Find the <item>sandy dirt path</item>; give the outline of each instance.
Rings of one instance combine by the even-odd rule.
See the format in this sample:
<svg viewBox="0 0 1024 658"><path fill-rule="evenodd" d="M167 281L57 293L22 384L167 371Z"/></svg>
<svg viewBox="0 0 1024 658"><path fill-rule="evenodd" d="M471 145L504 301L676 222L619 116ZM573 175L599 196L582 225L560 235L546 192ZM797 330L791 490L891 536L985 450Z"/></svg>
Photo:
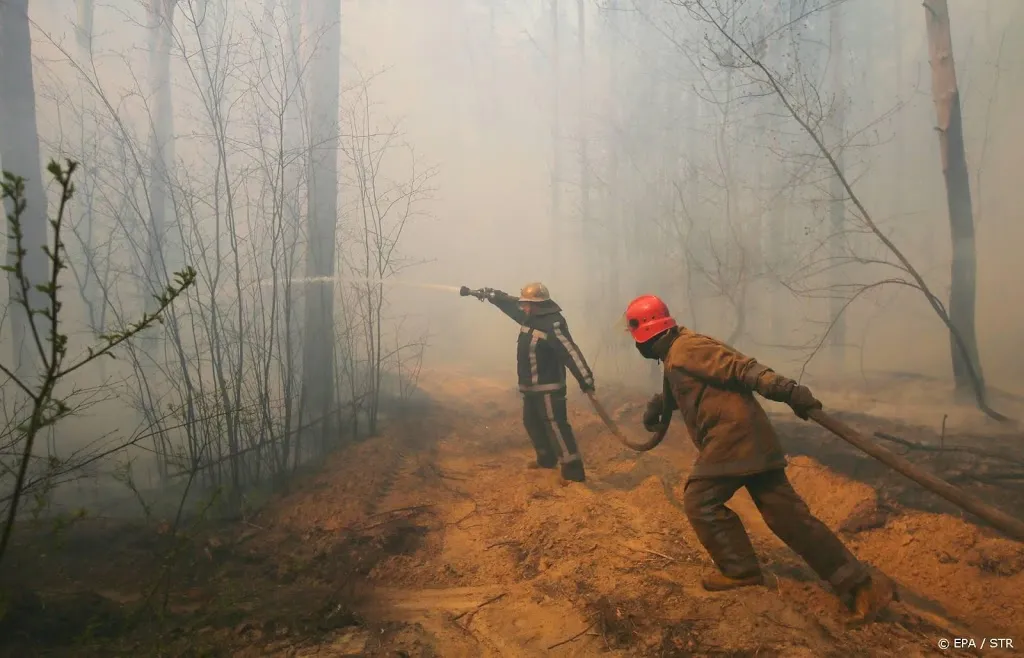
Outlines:
<svg viewBox="0 0 1024 658"><path fill-rule="evenodd" d="M899 582L902 599L880 623L846 631L847 610L798 558L771 534L744 493L732 505L745 521L769 575L768 586L712 595L700 589L699 578L711 566L678 506L692 453L683 428L674 428L663 446L643 456L619 448L578 394L571 397L572 418L587 460L589 483L560 486L551 472L524 469L532 454L521 428L519 399L509 386L456 373L432 373L423 384L430 399L414 416L390 423L388 436L366 441L336 456L320 475L264 512L257 524L272 529L257 539L254 550L280 550L280 542L298 537L322 565L353 549L352 538L378 549L354 577L341 577L359 625L345 628L297 655L512 656L916 656L970 654L937 648L940 638L1010 638L1024 654L1024 548L953 515L908 509L878 493L872 484L855 481L806 456L793 456L789 475L816 514L841 533L855 553ZM636 426L641 398L613 393L606 398L627 427ZM828 440L822 430L780 416L780 429L806 444ZM1016 655L1016 651L987 650L984 655ZM330 568L320 571L320 583L331 580Z"/></svg>

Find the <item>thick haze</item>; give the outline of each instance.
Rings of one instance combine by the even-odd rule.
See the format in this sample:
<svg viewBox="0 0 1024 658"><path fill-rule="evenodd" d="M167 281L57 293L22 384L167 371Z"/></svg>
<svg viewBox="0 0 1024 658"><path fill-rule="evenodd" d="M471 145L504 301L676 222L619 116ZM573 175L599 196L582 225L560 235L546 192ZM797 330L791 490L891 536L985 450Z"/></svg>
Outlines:
<svg viewBox="0 0 1024 658"><path fill-rule="evenodd" d="M428 171L395 251L410 265L393 276L403 282L496 287L512 293L533 279L546 282L601 382L644 381L650 369L638 359L618 320L628 300L642 292L662 295L682 323L720 338L795 376L828 327L830 305L823 288L853 290L894 275L880 260L893 261L880 242L851 219L841 246L843 266L828 265L830 173L804 132L765 88L763 75L743 63L729 74L708 48L725 53L723 36L682 8L657 0L584 1L585 48L581 79L579 5L560 0L557 58L553 51L551 3L528 0L362 0L342 3L341 149L353 149L357 129L379 135L397 124L399 131L378 175L401 186ZM861 0L842 2L842 46L830 49L830 13L809 0L793 15L760 13L762 3L707 2L734 15L725 28L745 47L764 37L762 60L826 126L837 89L845 94L845 172L874 219L920 271L940 300L948 299L951 255L949 222L935 124L924 10L917 3ZM268 0L211 1L205 25L197 32L184 17L203 3L179 2L171 54L173 150L170 223L188 214L190 235L235 233L242 238L242 294L251 298L272 259L269 221L259 210L268 184L250 155L275 128L253 91L286 49L287 13ZM977 232L977 330L982 366L990 385L1023 393L1024 355L1019 348L1024 322L1020 170L1024 167L1024 38L1024 4L1016 0L949 0ZM131 156L112 138L90 147L94 134L111 134L116 118L144 155L156 104L150 89L145 5L108 0L95 5L91 58L75 36L76 10L70 2L31 1L41 159L67 155L102 170L104 237L95 241L112 265L110 304L132 317L142 310L131 243L141 244L130 213L109 195ZM808 371L823 376L874 370L910 371L951 379L949 335L920 292L894 284L870 289L846 308L844 348L820 351ZM513 385L516 328L494 308L445 290L390 284L383 310L383 348L429 335L423 367L456 365L490 370ZM200 51L221 56L226 131L237 231L228 230L207 186L218 166L200 89L210 89L197 58ZM337 254L351 263L364 257L365 229L351 153L341 154ZM212 287L204 277L211 264L228 259L198 246L189 254L168 258L167 273L193 263L202 279L190 294L199 309L213 301L236 314L234 278ZM76 386L95 385L101 376L139 388L124 359L77 374ZM85 310L68 273L67 329L82 346L89 339ZM105 426L110 417L87 421L96 432L130 429L134 419ZM324 28L307 26L303 41L308 58ZM361 299L356 292L334 309L340 318ZM67 241L73 259L83 262L80 237ZM344 264L339 274L347 291L356 275ZM557 160L559 185L553 196L551 174ZM294 277L305 272L300 248ZM307 78L310 95L324 82Z"/></svg>

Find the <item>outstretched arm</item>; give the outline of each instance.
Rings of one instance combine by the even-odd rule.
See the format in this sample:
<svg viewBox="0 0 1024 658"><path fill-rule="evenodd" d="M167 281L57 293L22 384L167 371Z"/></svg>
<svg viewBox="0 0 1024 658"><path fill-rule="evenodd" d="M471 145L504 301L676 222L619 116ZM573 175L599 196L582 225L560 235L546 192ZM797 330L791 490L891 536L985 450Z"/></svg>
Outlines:
<svg viewBox="0 0 1024 658"><path fill-rule="evenodd" d="M748 372L757 365L755 360L712 338L699 334L685 332L675 340L683 345L674 345L669 362L670 370L681 370L691 376L722 388L753 390L747 376Z"/></svg>
<svg viewBox="0 0 1024 658"><path fill-rule="evenodd" d="M525 324L527 317L520 307L518 298L499 290L495 290L488 293L487 300L509 317L520 325Z"/></svg>
<svg viewBox="0 0 1024 658"><path fill-rule="evenodd" d="M563 362L577 380L582 390L586 392L594 390L594 376L580 349L573 339L566 324L560 320L553 322L553 334L552 341L560 354Z"/></svg>
<svg viewBox="0 0 1024 658"><path fill-rule="evenodd" d="M800 417L806 417L806 409L821 408L821 404L817 401L806 387L791 379L777 374L773 370L742 354L730 347L706 336L694 334L678 338L685 341L684 348L673 354L672 368L681 370L692 376L722 388L738 389L757 393L769 400L789 404Z"/></svg>

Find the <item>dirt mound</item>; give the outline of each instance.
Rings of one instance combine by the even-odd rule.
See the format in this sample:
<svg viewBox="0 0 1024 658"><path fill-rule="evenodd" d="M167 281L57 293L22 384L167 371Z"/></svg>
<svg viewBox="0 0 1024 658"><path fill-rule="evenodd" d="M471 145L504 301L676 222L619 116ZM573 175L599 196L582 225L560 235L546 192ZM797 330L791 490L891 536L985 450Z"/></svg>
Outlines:
<svg viewBox="0 0 1024 658"><path fill-rule="evenodd" d="M1024 548L956 516L913 509L879 483L800 453L791 459L790 477L813 511L845 537L854 552L897 581L903 598L876 624L847 631L848 609L765 526L745 492L732 503L746 523L768 574L768 586L712 595L700 587L700 576L711 566L681 511L680 501L693 450L680 426L652 453L638 454L620 448L580 397L571 397L572 418L587 462L588 483L562 486L552 472L525 469L532 455L521 427L519 401L512 387L450 373L432 373L423 377L433 402L414 418L392 420L385 435L348 447L332 457L322 470L220 540L207 580L174 601L176 634L166 641L179 650L237 651L236 655L491 656L804 656L957 655L936 650L940 637L1024 637L1024 613L1020 595L1024 581ZM635 428L642 405L626 391L601 393L626 428ZM803 423L793 443L804 454L828 439Z"/></svg>
<svg viewBox="0 0 1024 658"><path fill-rule="evenodd" d="M792 459L790 477L816 514L846 537L854 551L899 582L905 598L882 622L862 629L846 631L847 610L811 572L768 531L746 494L739 494L733 505L748 525L770 576L769 586L737 593L709 594L699 587L699 577L710 564L681 512L679 502L693 451L679 428L654 452L638 456L616 445L582 400L572 399L572 419L585 452L590 482L562 488L552 474L523 468L532 455L520 426L518 400L511 389L481 379L430 380L440 407L420 425L419 448L395 447L368 469L366 452L355 459L365 471L394 466L386 488L377 489L350 469L323 476L345 485L344 493L324 496L314 488L281 503L282 509L302 505L306 518L351 518L353 491L374 502L374 513L423 506L426 531L416 549L388 554L368 574L366 596L359 609L363 618L402 625L410 636L442 655L741 655L830 656L929 654L939 638L971 632L1012 634L1021 629L1024 612L1019 609L1019 544L993 537L960 518L908 510L884 493L801 454ZM623 392L605 393L606 402L625 426L634 427L642 405ZM376 648L383 655L399 645ZM472 410L463 402L472 391Z"/></svg>

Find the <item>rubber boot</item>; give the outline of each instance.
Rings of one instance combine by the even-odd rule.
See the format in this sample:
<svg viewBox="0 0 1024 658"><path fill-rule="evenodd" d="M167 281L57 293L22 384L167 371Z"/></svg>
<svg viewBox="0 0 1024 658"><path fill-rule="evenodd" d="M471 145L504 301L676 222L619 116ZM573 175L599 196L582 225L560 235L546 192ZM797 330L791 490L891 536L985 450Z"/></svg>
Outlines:
<svg viewBox="0 0 1024 658"><path fill-rule="evenodd" d="M541 463L537 460L533 460L528 463L526 468L530 470L545 469L554 469L557 465L557 463L545 464L547 463Z"/></svg>
<svg viewBox="0 0 1024 658"><path fill-rule="evenodd" d="M567 481L580 483L585 482L585 469L582 461L578 460L562 464L560 468L560 474L562 479Z"/></svg>
<svg viewBox="0 0 1024 658"><path fill-rule="evenodd" d="M731 578L719 572L715 572L707 575L702 578L702 585L705 590L713 592L724 591L753 586L759 586L764 584L764 579L761 573L751 576L743 578Z"/></svg>
<svg viewBox="0 0 1024 658"><path fill-rule="evenodd" d="M881 612L885 610L891 602L897 599L895 588L892 582L886 577L879 575L872 575L870 578L856 588L853 593L853 615L847 624L851 626L858 626L874 622Z"/></svg>

